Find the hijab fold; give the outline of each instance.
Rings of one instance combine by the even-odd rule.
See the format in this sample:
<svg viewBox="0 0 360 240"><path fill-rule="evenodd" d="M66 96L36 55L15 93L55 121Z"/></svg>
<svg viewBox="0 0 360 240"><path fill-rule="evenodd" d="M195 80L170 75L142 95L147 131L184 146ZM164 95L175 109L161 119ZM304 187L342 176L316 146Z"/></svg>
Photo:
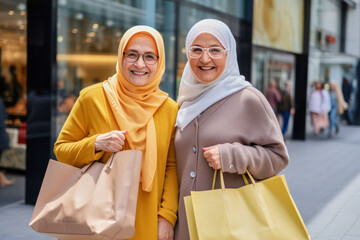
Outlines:
<svg viewBox="0 0 360 240"><path fill-rule="evenodd" d="M142 184L142 190L149 192L152 190L157 164L157 147L155 126L153 116L154 114L167 98L167 94L158 88L165 70L165 53L163 40L159 32L152 28L147 26L136 26L129 29L123 36L120 42L118 50L118 60L116 68L116 74L111 77L107 80L103 82L103 87L106 96L120 130L127 130L126 140L130 149L139 150L143 152L140 180ZM149 35L155 40L159 57L157 71L152 81L144 86L136 86L131 83L124 77L122 67L123 53L130 39L139 33L144 33Z"/></svg>
<svg viewBox="0 0 360 240"><path fill-rule="evenodd" d="M196 37L203 33L208 33L217 38L222 45L227 51L226 63L224 71L219 78L211 82L201 82L192 71L189 62L186 63L182 77L179 90L178 103L180 107L177 117L176 126L182 130L195 118L210 106L222 99L246 87L252 85L247 81L245 81L245 77L241 75L238 66L236 50L236 42L228 26L221 21L213 19L206 19L198 22L191 28L186 38L185 48L187 53Z"/></svg>

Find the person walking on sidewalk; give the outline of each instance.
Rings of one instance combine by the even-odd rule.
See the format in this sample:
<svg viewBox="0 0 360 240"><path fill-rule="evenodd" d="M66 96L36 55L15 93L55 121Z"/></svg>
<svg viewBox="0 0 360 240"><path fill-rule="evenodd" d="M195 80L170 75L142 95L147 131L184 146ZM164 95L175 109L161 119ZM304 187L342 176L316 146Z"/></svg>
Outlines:
<svg viewBox="0 0 360 240"><path fill-rule="evenodd" d="M271 79L268 87L265 91L265 96L273 110L276 115L277 113L278 109L278 104L280 103L281 99L281 95L278 89L276 81L273 79Z"/></svg>
<svg viewBox="0 0 360 240"><path fill-rule="evenodd" d="M294 115L295 112L293 100L291 93L292 85L290 81L289 81L287 82L286 82L284 87L281 91L281 100L278 105L278 112L281 116L282 120L282 127L281 127L284 138L287 131L289 122L290 116Z"/></svg>
<svg viewBox="0 0 360 240"><path fill-rule="evenodd" d="M175 230L175 240L189 240L189 234L185 210L184 197L190 195L190 191L210 190L215 169L221 169L224 173L226 187L235 188L245 185L241 176L247 169L256 179L264 179L276 175L288 165L289 157L274 111L262 93L255 88L240 75L237 59L235 40L228 26L223 22L212 19L206 19L195 24L190 30L186 38L186 45L187 61L181 80L178 101L180 107L176 121L175 148L180 189L178 220Z"/></svg>
<svg viewBox="0 0 360 240"><path fill-rule="evenodd" d="M176 117L178 106L167 94L158 88L165 70L165 53L163 39L158 31L150 27L144 26L136 26L131 28L123 35L119 45L116 69L116 74L102 83L95 84L82 90L55 143L54 152L59 161L75 166L81 167L94 161L106 162L114 152L131 149L143 151L143 155L135 220L135 236L131 239L142 240L152 239L167 240L173 239L173 230L177 219L178 197L178 186L175 156L173 141Z"/></svg>
<svg viewBox="0 0 360 240"><path fill-rule="evenodd" d="M350 81L345 77L343 77L342 84L342 92L344 99L345 102L349 105L350 105L350 101L353 89L352 86L351 81ZM350 118L348 109L345 109L343 113L342 117L346 122L348 124L352 124L352 122Z"/></svg>
<svg viewBox="0 0 360 240"><path fill-rule="evenodd" d="M311 119L314 130L314 134L317 135L329 126L328 112L329 112L331 108L330 101L330 97L328 91L324 89L324 84L318 81L313 83L315 88L310 94L309 103L309 110L311 115Z"/></svg>
<svg viewBox="0 0 360 240"><path fill-rule="evenodd" d="M336 82L331 82L329 86L329 90L331 106L331 109L328 115L329 115L329 122L330 122L329 126L328 137L332 137L334 128L335 130L335 134L339 133L338 115L342 115L347 108L347 104L344 100L342 93L339 87Z"/></svg>

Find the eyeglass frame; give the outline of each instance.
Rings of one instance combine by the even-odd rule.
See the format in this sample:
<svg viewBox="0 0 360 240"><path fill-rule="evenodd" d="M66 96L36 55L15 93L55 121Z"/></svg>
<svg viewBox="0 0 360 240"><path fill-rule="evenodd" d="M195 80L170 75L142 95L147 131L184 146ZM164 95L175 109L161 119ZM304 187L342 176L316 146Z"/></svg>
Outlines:
<svg viewBox="0 0 360 240"><path fill-rule="evenodd" d="M140 56L142 56L143 62L147 65L152 65L156 64L159 59L159 56L154 53L147 53L141 54L136 51L133 51L131 50L129 51L135 54L139 54L138 55L135 61L134 62L130 62L127 60L126 59L126 55L125 57L126 52L123 52L123 58L126 62L131 63L135 63L139 60ZM156 61L152 64L150 64L146 62L144 56L147 54L151 54L157 57ZM127 52L129 52L128 50Z"/></svg>
<svg viewBox="0 0 360 240"><path fill-rule="evenodd" d="M224 49L220 47L213 47L205 48L198 46L192 46L187 50L189 58L201 58L206 50L210 58L215 59L220 59L223 55L218 58L214 58L208 50L212 48L220 49L223 54L225 55L228 51L228 49ZM198 57L190 57L191 49L193 48L198 48L202 49L202 52L200 56Z"/></svg>

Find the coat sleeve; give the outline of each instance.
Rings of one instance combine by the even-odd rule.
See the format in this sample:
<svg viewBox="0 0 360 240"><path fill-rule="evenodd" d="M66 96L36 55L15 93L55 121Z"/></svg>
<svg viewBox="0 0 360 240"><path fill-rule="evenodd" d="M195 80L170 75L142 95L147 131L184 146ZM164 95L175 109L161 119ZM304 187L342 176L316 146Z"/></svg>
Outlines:
<svg viewBox="0 0 360 240"><path fill-rule="evenodd" d="M95 153L95 139L100 134L96 134L91 136L90 137L88 127L88 121L85 109L82 95L80 95L73 108L64 125L54 146L54 152L58 160L65 163L78 167L82 167L92 161L100 159L103 156L104 152L102 151Z"/></svg>
<svg viewBox="0 0 360 240"><path fill-rule="evenodd" d="M251 97L247 98L245 102L240 103L246 106L246 113L244 125L247 125L242 130L241 136L238 142L219 144L219 146L222 169L225 172L241 174L245 173L246 169L257 179L264 179L273 176L277 174L286 167L289 161L289 157L278 122L274 113L269 104L261 93L255 91Z"/></svg>
<svg viewBox="0 0 360 240"><path fill-rule="evenodd" d="M165 175L164 186L163 193L161 201L161 205L158 214L166 219L174 226L177 220L178 200L178 186L177 169L175 155L174 141L175 131L175 127L173 127L172 132L169 148L167 161Z"/></svg>

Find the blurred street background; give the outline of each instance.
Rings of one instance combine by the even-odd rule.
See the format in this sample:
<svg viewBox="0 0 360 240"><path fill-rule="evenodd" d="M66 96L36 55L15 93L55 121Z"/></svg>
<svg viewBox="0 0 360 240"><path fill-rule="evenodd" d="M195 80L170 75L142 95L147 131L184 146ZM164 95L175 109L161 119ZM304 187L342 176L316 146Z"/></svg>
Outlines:
<svg viewBox="0 0 360 240"><path fill-rule="evenodd" d="M40 188L49 158L55 159L53 145L82 88L103 81L115 73L118 45L125 31L134 25L147 25L156 28L163 35L166 52L166 70L160 86L171 97L176 100L180 79L186 63L185 40L188 31L197 21L207 18L214 18L225 22L230 28L236 40L239 68L242 75L265 95L275 110L291 157L291 163L284 171L294 198L314 240L338 239L351 240L360 239L360 115L360 0L0 0L0 239L48 239L35 233L27 225Z"/></svg>

